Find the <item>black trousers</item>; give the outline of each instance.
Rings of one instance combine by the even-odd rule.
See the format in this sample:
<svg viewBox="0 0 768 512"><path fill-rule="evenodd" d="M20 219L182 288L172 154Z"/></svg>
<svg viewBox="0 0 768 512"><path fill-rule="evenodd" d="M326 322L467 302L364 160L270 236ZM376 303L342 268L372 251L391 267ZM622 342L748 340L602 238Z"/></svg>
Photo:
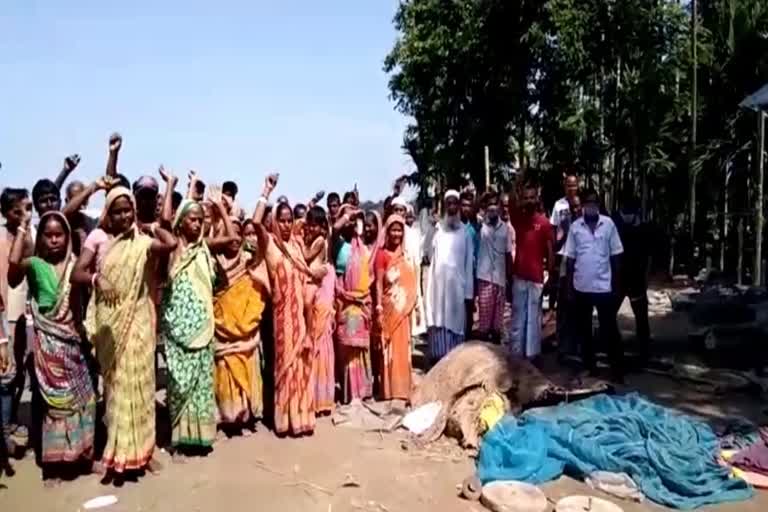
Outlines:
<svg viewBox="0 0 768 512"><path fill-rule="evenodd" d="M597 348L593 339L592 324L593 309L597 309L600 339L601 344L607 351L612 372L615 376L623 374L623 350L621 344L621 337L618 329L617 318L618 305L616 295L609 293L584 293L576 291L573 306L574 324L577 330L577 339L581 346L583 363L586 369L592 373L596 372L596 356Z"/></svg>
<svg viewBox="0 0 768 512"><path fill-rule="evenodd" d="M650 341L649 310L647 291L648 286L643 269L638 269L637 271L625 276L622 281L623 284L619 298L619 306L624 298L629 298L634 317L636 326L636 336L639 347L646 352Z"/></svg>

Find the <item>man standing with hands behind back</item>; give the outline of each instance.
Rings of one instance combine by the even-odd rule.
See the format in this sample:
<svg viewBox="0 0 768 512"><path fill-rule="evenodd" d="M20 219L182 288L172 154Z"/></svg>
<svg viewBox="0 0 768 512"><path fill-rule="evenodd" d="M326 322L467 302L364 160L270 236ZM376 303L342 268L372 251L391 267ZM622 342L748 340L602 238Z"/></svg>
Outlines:
<svg viewBox="0 0 768 512"><path fill-rule="evenodd" d="M592 310L597 308L602 346L607 348L611 365L612 376L617 383L623 381L623 372L622 363L623 355L616 317L617 313L619 285L619 259L624 250L616 227L611 218L601 214L597 192L589 191L582 195L582 216L571 224L563 251L567 259L567 274L566 283L569 295L573 297L575 321L578 339L581 343L584 368L593 375L596 373L596 352L592 337Z"/></svg>

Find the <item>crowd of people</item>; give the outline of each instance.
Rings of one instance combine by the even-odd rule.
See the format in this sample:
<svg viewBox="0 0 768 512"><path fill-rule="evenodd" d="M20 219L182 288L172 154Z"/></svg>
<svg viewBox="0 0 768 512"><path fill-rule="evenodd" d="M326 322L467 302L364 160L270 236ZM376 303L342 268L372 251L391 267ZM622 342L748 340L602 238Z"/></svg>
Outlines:
<svg viewBox="0 0 768 512"><path fill-rule="evenodd" d="M447 190L438 204L416 208L397 191L385 201L383 211L361 211L357 188L343 195L318 193L308 203L292 203L284 196L273 199L279 175L269 175L251 214L238 203L238 184L207 185L192 171L185 195L177 190L179 177L161 167L158 178L143 175L132 183L117 170L123 138L111 136L105 175L88 186L76 180L67 182L63 207L60 191L80 162L76 155L67 158L57 180L40 179L31 190L6 187L0 196L0 288L4 320L0 327L0 414L4 451L29 443L35 448L45 481L54 482L68 471L96 471L116 480L131 472L160 469L154 457L155 442L156 347L163 347L167 368L167 404L175 459L211 451L218 432L247 435L261 419L280 436L312 435L317 416L331 413L338 404L367 399L392 400L406 406L412 390L412 352L415 341L426 338L428 360L433 364L470 336L509 346L510 353L536 361L542 351L542 294L549 294L551 308L557 301L558 337L563 355L581 350L586 371L596 371L591 312L597 308L602 340L610 352L612 377L621 379L622 353L616 319L619 299L629 295L638 320L638 338L649 341L643 245L637 242L642 224L637 204L629 201L614 219L602 214L597 193L579 190L576 175L565 177L565 197L557 202L549 219L543 213L537 186L526 182L508 194ZM28 375L32 392L32 415L28 429L18 423L19 398ZM84 212L91 196L105 192L103 212L97 220ZM102 421L106 428L104 446L96 452L96 433ZM512 328L504 332L505 307L512 303ZM619 272L619 256L631 248L633 255Z"/></svg>

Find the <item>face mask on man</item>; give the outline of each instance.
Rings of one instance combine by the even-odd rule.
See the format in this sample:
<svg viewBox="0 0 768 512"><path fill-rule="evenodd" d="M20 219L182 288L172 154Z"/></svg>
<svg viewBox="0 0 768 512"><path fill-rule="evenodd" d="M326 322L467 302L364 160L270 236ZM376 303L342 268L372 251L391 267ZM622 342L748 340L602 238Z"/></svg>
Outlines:
<svg viewBox="0 0 768 512"><path fill-rule="evenodd" d="M583 206L583 217L586 222L594 222L598 220L599 216L599 207L595 204L587 204Z"/></svg>

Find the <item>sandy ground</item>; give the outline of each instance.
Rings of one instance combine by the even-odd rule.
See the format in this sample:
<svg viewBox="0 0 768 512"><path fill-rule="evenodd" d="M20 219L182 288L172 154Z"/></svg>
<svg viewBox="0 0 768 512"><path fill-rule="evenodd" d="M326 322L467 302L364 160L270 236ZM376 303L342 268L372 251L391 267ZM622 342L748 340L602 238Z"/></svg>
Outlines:
<svg viewBox="0 0 768 512"><path fill-rule="evenodd" d="M103 510L147 512L174 510L196 511L225 510L229 512L249 511L387 512L437 510L449 512L486 510L478 503L470 503L457 497L457 486L473 469L473 461L459 453L450 444L440 444L427 451L403 450L399 434L380 434L333 427L328 419L322 419L314 437L298 439L278 439L264 429L249 437L220 441L211 455L181 464L174 464L166 452L160 452L158 457L165 467L160 474L147 476L118 488L101 484L97 476L83 477L51 489L43 488L39 471L31 457L15 462L16 476L0 480L0 511L77 511L87 499L106 494L115 494L119 500L118 504ZM741 394L715 395L679 381L641 374L629 377L625 391L637 390L660 402L700 416L714 425L730 417L743 417L762 422L761 399ZM552 502L571 494L602 495L571 479L563 478L541 487ZM758 492L751 501L712 507L705 510L754 512L768 510L768 493ZM663 510L656 505L619 502L624 511ZM666 318L654 320L654 333L659 333L660 321L673 322ZM356 482L357 486L342 486L348 480Z"/></svg>

